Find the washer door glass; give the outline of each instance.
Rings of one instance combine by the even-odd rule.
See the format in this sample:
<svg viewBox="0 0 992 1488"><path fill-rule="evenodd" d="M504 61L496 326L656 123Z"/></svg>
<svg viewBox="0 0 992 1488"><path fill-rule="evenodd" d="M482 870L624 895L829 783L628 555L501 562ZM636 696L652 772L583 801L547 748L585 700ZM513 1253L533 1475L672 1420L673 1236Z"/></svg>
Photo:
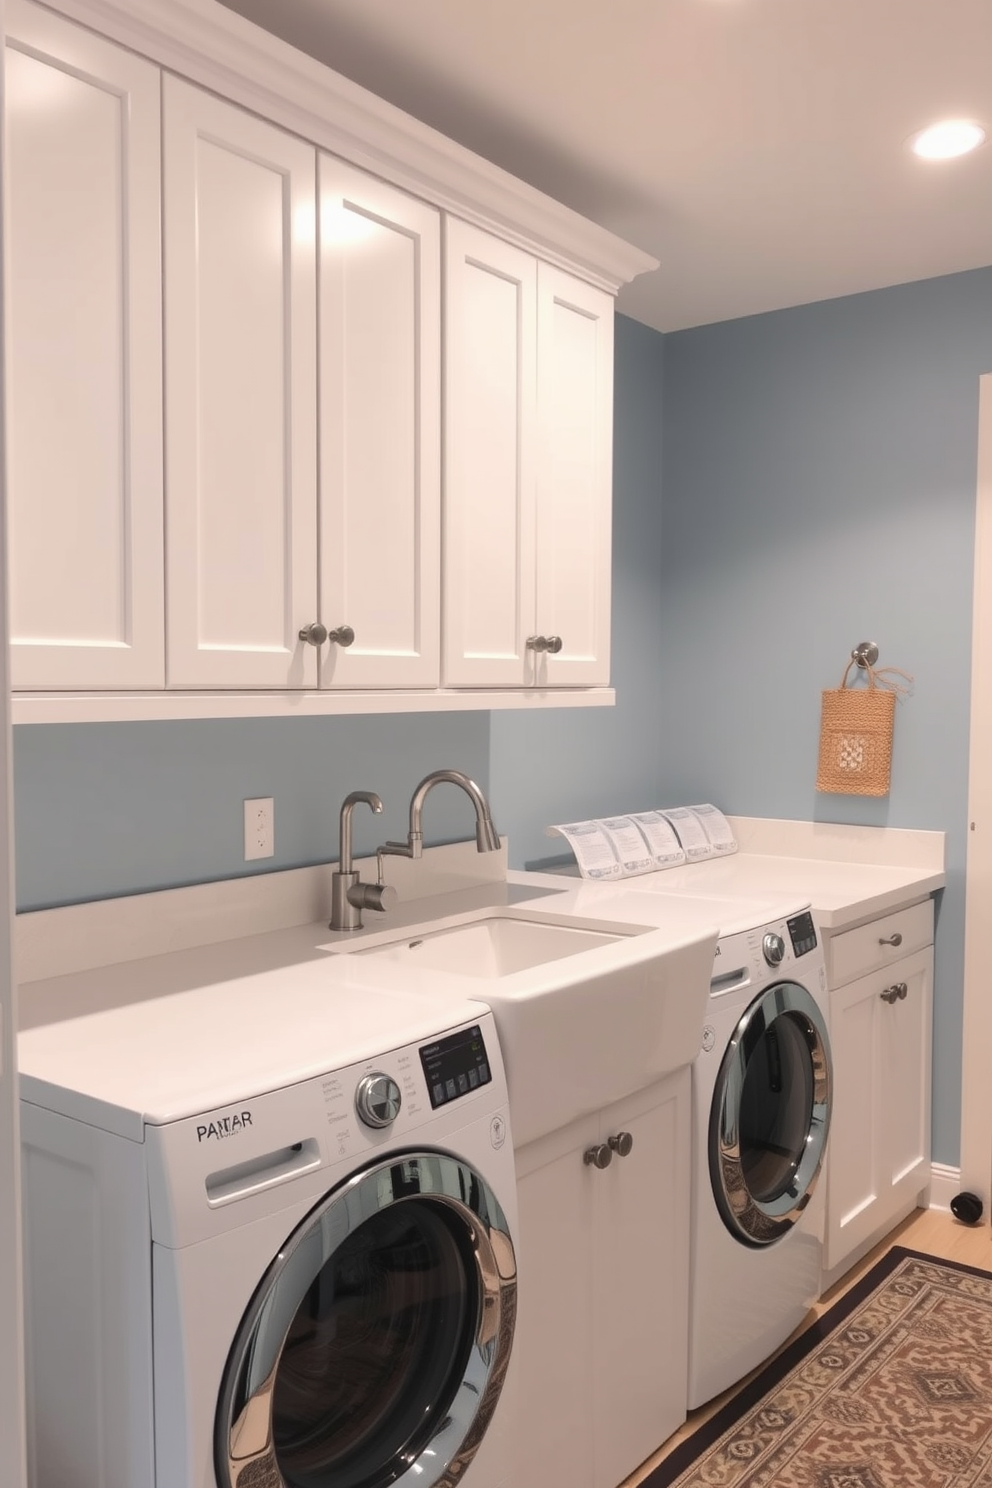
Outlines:
<svg viewBox="0 0 992 1488"><path fill-rule="evenodd" d="M736 1027L722 1061L711 1108L709 1146L711 1180L718 1208L730 1232L748 1245L765 1245L780 1239L798 1219L811 1198L821 1169L830 1118L831 1063L826 1029L817 1003L802 986L784 981L768 989L749 1006Z"/></svg>
<svg viewBox="0 0 992 1488"><path fill-rule="evenodd" d="M215 1441L218 1478L224 1488L378 1488L407 1481L428 1487L458 1482L479 1446L504 1380L517 1304L515 1258L502 1209L483 1178L470 1166L444 1154L421 1152L395 1157L356 1176L321 1203L281 1249L251 1302L231 1349L218 1407Z"/></svg>

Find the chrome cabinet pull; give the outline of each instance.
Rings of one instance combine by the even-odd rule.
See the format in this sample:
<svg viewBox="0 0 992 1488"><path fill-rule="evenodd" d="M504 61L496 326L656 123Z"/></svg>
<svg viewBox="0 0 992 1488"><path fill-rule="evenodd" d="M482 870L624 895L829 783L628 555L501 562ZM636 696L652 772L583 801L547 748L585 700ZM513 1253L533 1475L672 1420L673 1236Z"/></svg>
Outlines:
<svg viewBox="0 0 992 1488"><path fill-rule="evenodd" d="M315 647L322 645L328 639L328 632L325 626L318 622L314 622L299 630L298 635L300 640Z"/></svg>
<svg viewBox="0 0 992 1488"><path fill-rule="evenodd" d="M880 992L881 1001L882 1000L889 1004L894 1003L898 997L898 987L894 985Z"/></svg>
<svg viewBox="0 0 992 1488"><path fill-rule="evenodd" d="M606 1144L599 1144L586 1150L583 1156L584 1164L594 1166L599 1169L605 1169L611 1164L613 1153L611 1147Z"/></svg>
<svg viewBox="0 0 992 1488"><path fill-rule="evenodd" d="M622 1131L608 1138L608 1146L623 1159L631 1153L633 1145L633 1137L630 1132Z"/></svg>
<svg viewBox="0 0 992 1488"><path fill-rule="evenodd" d="M878 944L881 946L889 945L895 947L901 945L903 938L901 932L896 932L887 938L879 938Z"/></svg>
<svg viewBox="0 0 992 1488"><path fill-rule="evenodd" d="M526 648L539 653L545 652L552 654L559 654L563 647L563 639L557 635L535 635L527 638Z"/></svg>
<svg viewBox="0 0 992 1488"><path fill-rule="evenodd" d="M353 643L355 639L355 633L352 627L348 625L342 625L337 627L329 632L329 639L344 648L350 647Z"/></svg>
<svg viewBox="0 0 992 1488"><path fill-rule="evenodd" d="M904 982L900 982L896 987L898 998L901 1000L905 1000L908 995L908 984Z"/></svg>

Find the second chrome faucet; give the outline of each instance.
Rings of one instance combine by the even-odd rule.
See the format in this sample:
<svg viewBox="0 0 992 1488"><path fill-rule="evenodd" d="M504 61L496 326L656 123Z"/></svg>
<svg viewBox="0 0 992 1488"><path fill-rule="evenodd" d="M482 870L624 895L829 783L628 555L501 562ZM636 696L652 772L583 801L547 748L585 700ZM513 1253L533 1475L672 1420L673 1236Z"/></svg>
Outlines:
<svg viewBox="0 0 992 1488"><path fill-rule="evenodd" d="M405 843L388 841L377 850L378 880L375 884L363 882L353 866L352 845L352 814L355 804L367 804L376 815L382 812L382 801L376 793L363 791L350 792L341 807L339 865L332 877L332 908L329 928L333 931L348 931L362 929L362 909L389 910L396 904L396 891L384 883L383 858L390 854L417 860L421 858L423 850L422 818L424 803L429 792L437 784L450 783L460 787L472 802L476 818L476 843L478 852L498 851L500 842L486 798L480 787L462 771L442 769L430 773L416 786L410 805L408 838Z"/></svg>

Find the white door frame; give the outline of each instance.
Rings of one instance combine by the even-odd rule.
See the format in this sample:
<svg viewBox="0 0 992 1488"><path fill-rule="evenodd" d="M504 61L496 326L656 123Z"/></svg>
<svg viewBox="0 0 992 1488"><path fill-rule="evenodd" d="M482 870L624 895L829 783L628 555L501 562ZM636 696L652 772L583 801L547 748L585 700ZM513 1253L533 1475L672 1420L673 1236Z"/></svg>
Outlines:
<svg viewBox="0 0 992 1488"><path fill-rule="evenodd" d="M21 1263L20 1146L16 1054L17 996L12 972L12 929L14 911L5 469L0 455L0 1477L11 1488L26 1488L25 1391L23 1362L23 1293ZM0 346L6 346L4 333L5 272L3 259L4 204L0 201ZM5 138L3 132L3 67L0 66L0 175L6 181ZM5 359L0 355L0 450L7 448L4 428ZM4 0L0 0L0 48L4 47Z"/></svg>
<svg viewBox="0 0 992 1488"><path fill-rule="evenodd" d="M982 1197L988 1215L992 1193L992 1071L988 1054L992 1046L992 998L989 994L990 972L989 922L992 911L992 372L980 378L978 466L975 536L970 748L966 884L961 1123L961 1187Z"/></svg>

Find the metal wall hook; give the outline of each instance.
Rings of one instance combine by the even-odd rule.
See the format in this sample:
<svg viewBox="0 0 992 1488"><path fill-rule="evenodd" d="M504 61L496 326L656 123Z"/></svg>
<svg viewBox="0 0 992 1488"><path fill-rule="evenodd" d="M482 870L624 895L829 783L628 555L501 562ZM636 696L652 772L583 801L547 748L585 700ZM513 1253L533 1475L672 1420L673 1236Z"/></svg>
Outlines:
<svg viewBox="0 0 992 1488"><path fill-rule="evenodd" d="M851 652L851 659L857 663L859 667L864 668L873 667L879 658L879 648L874 642L861 642Z"/></svg>

